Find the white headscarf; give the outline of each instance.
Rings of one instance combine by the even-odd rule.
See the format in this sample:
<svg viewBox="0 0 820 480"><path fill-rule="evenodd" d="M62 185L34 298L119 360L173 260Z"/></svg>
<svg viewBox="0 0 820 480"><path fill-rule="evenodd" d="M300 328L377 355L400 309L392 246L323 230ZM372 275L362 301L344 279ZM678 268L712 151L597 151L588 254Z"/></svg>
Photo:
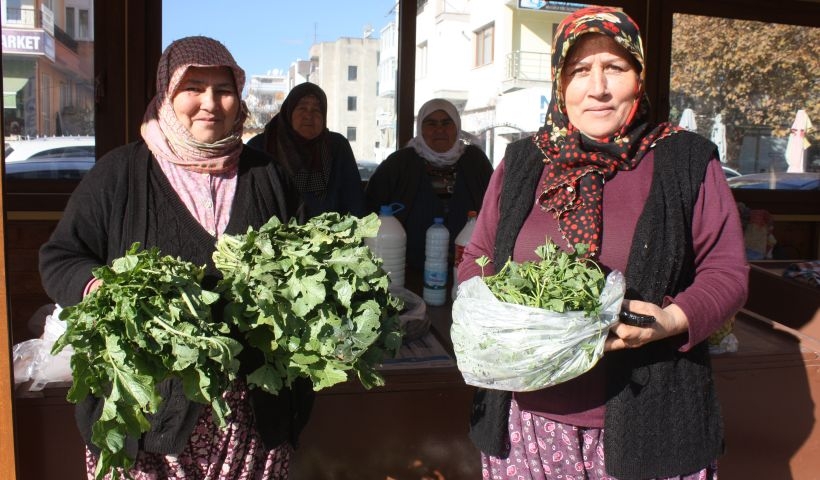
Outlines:
<svg viewBox="0 0 820 480"><path fill-rule="evenodd" d="M460 139L461 127L460 117L454 105L450 102L444 99L431 99L423 105L418 112L416 130L416 136L409 141L407 145L413 148L420 156L436 166L441 167L454 165L460 158L465 148L464 142ZM429 115L438 110L444 111L456 125L456 138L454 143L448 151L441 153L435 151L430 148L424 140L422 133L422 123Z"/></svg>

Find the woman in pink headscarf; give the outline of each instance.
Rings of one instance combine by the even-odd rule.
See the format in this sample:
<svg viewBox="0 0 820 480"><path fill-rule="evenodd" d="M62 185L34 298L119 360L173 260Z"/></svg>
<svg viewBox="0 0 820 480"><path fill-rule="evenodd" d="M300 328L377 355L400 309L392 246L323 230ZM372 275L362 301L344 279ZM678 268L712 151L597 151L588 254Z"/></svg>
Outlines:
<svg viewBox="0 0 820 480"><path fill-rule="evenodd" d="M247 110L239 97L246 77L222 43L206 37L188 37L171 43L161 56L157 76L157 94L146 110L141 131L142 140L117 148L102 157L78 186L50 240L40 249L40 270L46 292L60 306L74 305L96 286L91 271L122 256L134 241L146 248L157 247L163 253L206 267L205 288L213 287L220 276L211 259L217 238L224 234L237 234L262 225L274 215L286 222L300 211L299 194L264 153L243 147L241 137ZM157 414L151 417L151 429L139 438L126 438L126 453L137 461L129 473L136 479L185 478L189 479L286 478L293 445L308 416L313 396L309 386L299 385L276 396L247 388L244 382L237 379L223 395L231 410L225 429L214 423L210 407L188 401L179 379L162 381L158 390L164 400ZM89 478L93 478L99 450L91 441L91 427L102 412L103 400L91 395L77 406L76 421L87 446L86 462ZM254 359L242 357L242 372L255 369Z"/></svg>

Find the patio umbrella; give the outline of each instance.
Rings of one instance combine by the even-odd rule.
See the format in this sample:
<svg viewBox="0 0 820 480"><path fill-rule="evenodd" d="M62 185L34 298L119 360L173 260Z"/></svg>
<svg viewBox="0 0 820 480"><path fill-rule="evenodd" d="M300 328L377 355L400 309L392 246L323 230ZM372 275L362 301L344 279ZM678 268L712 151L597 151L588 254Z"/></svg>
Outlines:
<svg viewBox="0 0 820 480"><path fill-rule="evenodd" d="M805 149L809 147L810 143L806 138L806 132L812 128L811 122L804 109L798 110L789 135L785 156L788 164L787 172L804 172L804 155Z"/></svg>
<svg viewBox="0 0 820 480"><path fill-rule="evenodd" d="M695 118L695 114L691 108L686 108L683 112L679 124L679 126L693 132L697 130L697 126Z"/></svg>
<svg viewBox="0 0 820 480"><path fill-rule="evenodd" d="M717 147L720 161L725 164L728 160L726 154L726 127L722 122L722 114L717 114L714 119L711 134L711 140Z"/></svg>

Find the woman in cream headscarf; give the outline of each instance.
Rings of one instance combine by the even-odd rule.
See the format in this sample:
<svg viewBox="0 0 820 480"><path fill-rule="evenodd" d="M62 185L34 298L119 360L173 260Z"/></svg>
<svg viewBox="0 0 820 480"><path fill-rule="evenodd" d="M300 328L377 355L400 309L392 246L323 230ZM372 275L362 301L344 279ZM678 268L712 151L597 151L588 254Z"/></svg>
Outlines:
<svg viewBox="0 0 820 480"><path fill-rule="evenodd" d="M219 276L211 258L218 236L243 233L250 227L258 228L274 215L286 222L299 212L299 195L265 154L243 147L241 139L246 110L240 98L245 76L223 44L206 37L187 37L170 44L160 58L157 75L157 94L147 108L141 132L144 139L115 149L102 157L79 184L51 238L41 249L40 268L46 293L61 306L74 305L97 286L91 271L122 256L134 241L207 268L203 287L212 289ZM227 428L220 428L214 423L210 407L188 401L180 380L162 381L158 389L164 400L158 413L151 418L151 429L140 438L126 438L126 453L137 461L129 474L138 479L171 478L286 478L292 446L308 414L312 398L311 389L280 392L277 397L249 389L239 380L223 395L231 410ZM93 478L99 449L91 442L91 428L103 408L103 400L91 395L77 406L76 421L87 446L86 462L89 478ZM252 371L254 364L242 357L242 371Z"/></svg>
<svg viewBox="0 0 820 480"><path fill-rule="evenodd" d="M406 147L393 153L382 162L368 181L365 192L368 210L376 212L381 206L397 202L405 206L395 214L404 227L407 234L407 264L418 270L423 269L424 257L425 233L435 217L443 217L450 233L450 248L466 222L468 211L479 211L493 168L490 162L482 150L472 145L466 145L459 137L461 130L460 116L452 103L443 99L433 99L422 105L417 116L416 136L408 142Z"/></svg>

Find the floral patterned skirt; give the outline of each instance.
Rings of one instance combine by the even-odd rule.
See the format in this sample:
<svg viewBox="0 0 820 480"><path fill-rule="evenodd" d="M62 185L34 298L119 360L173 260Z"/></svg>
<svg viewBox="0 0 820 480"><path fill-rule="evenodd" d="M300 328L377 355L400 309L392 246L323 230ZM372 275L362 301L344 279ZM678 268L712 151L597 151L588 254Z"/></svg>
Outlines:
<svg viewBox="0 0 820 480"><path fill-rule="evenodd" d="M237 382L223 395L232 411L226 420L227 426L221 429L213 420L210 406L204 407L185 449L178 455L166 455L139 451L135 463L129 473L136 480L162 480L166 479L187 480L283 480L287 478L292 447L286 443L272 450L267 450L254 426L254 420L244 384ZM86 469L89 480L93 480L98 457L86 448Z"/></svg>
<svg viewBox="0 0 820 480"><path fill-rule="evenodd" d="M553 421L530 412L520 410L514 398L511 404L509 422L510 444L510 455L505 459L496 458L482 453L482 468L483 478L487 480L548 480L552 479L571 480L618 480L606 474L604 464L603 429L578 427ZM684 476L670 477L663 480L718 480L717 463L713 463L701 470Z"/></svg>

